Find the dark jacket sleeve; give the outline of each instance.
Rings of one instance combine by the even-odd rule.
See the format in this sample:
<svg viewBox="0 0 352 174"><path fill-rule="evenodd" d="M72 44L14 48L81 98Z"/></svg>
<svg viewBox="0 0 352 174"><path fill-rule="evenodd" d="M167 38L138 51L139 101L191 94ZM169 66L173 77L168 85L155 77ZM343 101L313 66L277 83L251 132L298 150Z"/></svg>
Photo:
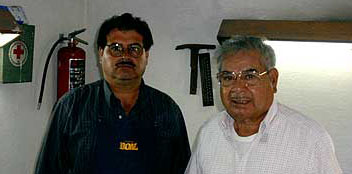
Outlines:
<svg viewBox="0 0 352 174"><path fill-rule="evenodd" d="M42 146L38 156L34 174L54 174L65 173L64 167L64 163L65 159L64 154L63 141L64 141L63 130L63 126L66 121L66 116L68 113L64 105L59 103L55 105L50 117L49 123L44 137L42 142Z"/></svg>
<svg viewBox="0 0 352 174"><path fill-rule="evenodd" d="M187 132L183 116L181 111L177 104L171 99L167 98L169 100L160 100L158 104L161 106L162 113L158 114L157 113L158 133L157 149L156 156L157 154L155 166L156 168L155 174L183 174L186 168L191 154L190 149Z"/></svg>
<svg viewBox="0 0 352 174"><path fill-rule="evenodd" d="M184 120L181 111L180 113L180 117L178 125L179 125L180 133L176 141L176 147L177 149L175 154L176 158L175 159L179 161L176 161L177 166L174 167L176 167L175 171L178 171L177 174L184 174L186 168L191 155L191 152L188 137L186 128Z"/></svg>
<svg viewBox="0 0 352 174"><path fill-rule="evenodd" d="M175 174L184 174L186 168L191 155L191 152L188 137L187 130L185 124L184 118L180 109L177 104L174 105L175 119L175 123L173 123L175 126L176 131L176 135L173 143L174 151L173 155L174 161L173 170Z"/></svg>

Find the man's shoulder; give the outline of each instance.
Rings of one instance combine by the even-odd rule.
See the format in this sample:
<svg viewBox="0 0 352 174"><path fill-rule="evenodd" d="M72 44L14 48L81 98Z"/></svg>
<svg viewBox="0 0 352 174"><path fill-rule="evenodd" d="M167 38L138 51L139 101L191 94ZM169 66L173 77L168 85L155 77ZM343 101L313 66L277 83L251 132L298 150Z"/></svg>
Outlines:
<svg viewBox="0 0 352 174"><path fill-rule="evenodd" d="M99 80L97 81L83 85L83 86L76 88L75 88L69 92L73 93L72 94L72 95L76 95L88 93L92 92L97 91L101 88L103 87L104 81L105 80Z"/></svg>
<svg viewBox="0 0 352 174"><path fill-rule="evenodd" d="M77 113L75 112L82 113L80 112L88 113L91 111L96 109L95 107L101 97L99 93L100 88L104 85L102 80L99 80L92 83L84 85L80 87L75 88L69 91L62 96L55 105L53 109L53 113L56 114L60 115L62 117L67 117L67 118L71 116L72 113Z"/></svg>
<svg viewBox="0 0 352 174"><path fill-rule="evenodd" d="M215 133L219 132L222 128L223 127L227 126L226 125L224 122L226 117L225 111L222 111L217 113L210 118L204 122L200 129L202 133L209 134Z"/></svg>
<svg viewBox="0 0 352 174"><path fill-rule="evenodd" d="M97 95L100 89L103 85L103 80L99 80L94 82L72 89L66 93L60 98L58 102L59 104L72 105L75 103L79 103L91 101L91 100L88 99Z"/></svg>
<svg viewBox="0 0 352 174"><path fill-rule="evenodd" d="M197 145L198 143L198 148L207 150L200 150L206 153L211 153L209 152L215 149L213 147L219 145L217 144L222 144L226 141L226 137L224 136L226 131L225 129L227 128L224 123L225 118L226 116L224 112L224 111L217 113L203 123L198 132L197 138L195 142ZM212 148L210 149L207 148Z"/></svg>
<svg viewBox="0 0 352 174"><path fill-rule="evenodd" d="M278 115L280 119L286 122L287 126L291 126L291 127L301 131L304 131L308 133L316 134L323 133L325 134L326 132L325 128L317 121L294 109L285 105L279 103L278 108Z"/></svg>
<svg viewBox="0 0 352 174"><path fill-rule="evenodd" d="M142 95L143 99L144 105L147 105L149 110L156 115L157 119L169 122L177 122L181 119L183 119L183 115L180 106L176 103L174 99L173 99L167 94L158 89L155 88L148 85L144 85L143 93L145 93Z"/></svg>
<svg viewBox="0 0 352 174"><path fill-rule="evenodd" d="M144 90L145 88L146 94L147 92L150 98L151 96L151 98L159 101L171 103L177 105L173 98L164 92L160 90L155 88L148 85L145 85Z"/></svg>

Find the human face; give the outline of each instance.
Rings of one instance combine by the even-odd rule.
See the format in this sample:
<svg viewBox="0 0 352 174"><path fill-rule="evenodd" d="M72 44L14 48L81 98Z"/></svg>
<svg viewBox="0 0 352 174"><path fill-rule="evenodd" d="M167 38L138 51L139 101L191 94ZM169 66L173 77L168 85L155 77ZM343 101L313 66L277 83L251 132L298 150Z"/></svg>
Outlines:
<svg viewBox="0 0 352 174"><path fill-rule="evenodd" d="M143 48L143 36L133 30L125 31L121 31L117 29L113 29L106 37L108 42L104 48L99 48L99 57L103 72L104 77L108 82L121 83L131 82L136 80L140 81L145 71L148 62L149 52L143 49L142 54L138 57L132 55L128 53L128 47L135 45L141 45ZM123 46L125 53L119 56L114 55L110 49L109 45L118 43Z"/></svg>
<svg viewBox="0 0 352 174"><path fill-rule="evenodd" d="M221 86L220 91L221 99L224 106L228 113L237 121L244 121L246 120L254 122L255 121L260 121L264 118L272 103L277 83L278 73L276 69L274 68L267 73L261 76L261 80L255 85L249 85L243 81L238 78L232 85L224 87L225 86ZM243 50L236 53L236 54L230 53L224 56L221 68L222 71L237 72L235 73L244 72L250 70L255 70L259 73L266 72L265 66L261 63L260 58L261 56L259 52L255 50Z"/></svg>

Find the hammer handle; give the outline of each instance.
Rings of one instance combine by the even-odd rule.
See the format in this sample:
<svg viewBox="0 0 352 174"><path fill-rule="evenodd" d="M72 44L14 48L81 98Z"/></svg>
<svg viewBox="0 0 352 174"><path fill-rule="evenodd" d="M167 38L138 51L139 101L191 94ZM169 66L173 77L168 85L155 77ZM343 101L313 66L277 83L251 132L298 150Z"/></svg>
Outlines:
<svg viewBox="0 0 352 174"><path fill-rule="evenodd" d="M191 95L195 95L197 90L197 85L198 69L198 50L191 50L191 62L190 60L191 64L190 65L191 69L190 86L190 93Z"/></svg>

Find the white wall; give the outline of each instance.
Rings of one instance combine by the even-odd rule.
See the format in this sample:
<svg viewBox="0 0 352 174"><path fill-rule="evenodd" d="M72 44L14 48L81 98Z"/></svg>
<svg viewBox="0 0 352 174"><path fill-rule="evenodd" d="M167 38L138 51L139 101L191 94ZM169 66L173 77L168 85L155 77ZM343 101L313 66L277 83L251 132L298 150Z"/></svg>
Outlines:
<svg viewBox="0 0 352 174"><path fill-rule="evenodd" d="M0 84L0 174L25 174L32 173L33 168L46 126L49 114L56 97L56 70L56 61L54 58L50 65L47 77L46 86L42 107L40 111L36 110L36 104L38 99L42 74L46 57L52 44L58 39L60 33L67 33L74 29L80 28L84 26L83 18L86 11L85 0L25 0L0 0L0 4L5 5L19 5L23 7L29 20L30 24L35 25L35 46L33 62L33 77L32 83L12 84Z"/></svg>
<svg viewBox="0 0 352 174"><path fill-rule="evenodd" d="M56 61L52 62L49 70L43 106L39 112L35 109L39 91L41 75L46 56L52 44L58 37L58 33L66 32L83 27L87 27L87 31L81 37L91 44L86 47L87 53L87 63L86 82L96 81L99 77L93 43L97 30L103 20L115 14L130 12L145 19L151 27L155 43L151 50L149 63L145 76L145 82L164 91L173 97L180 106L184 114L191 143L192 143L201 124L215 113L222 108L218 96L218 88L214 78L214 94L216 98L216 107L203 107L199 87L196 96L189 96L189 50L176 51L175 47L180 44L193 43L217 44L216 37L221 20L225 18L258 19L322 20L352 20L352 1L348 0L335 1L331 0L317 0L313 1L297 0L284 1L280 0L249 0L245 1L235 0L133 0L126 1L106 0L93 1L83 0L72 1L68 0L1 0L0 4L11 5L20 5L24 7L31 24L36 25L36 29L33 82L25 84L14 84L0 85L0 136L2 140L0 144L1 155L0 160L0 173L31 173L35 159L51 108L55 100L56 83L55 66ZM318 109L320 105L312 111L302 111L305 113L314 115L323 125L327 127L334 139L338 155L345 173L352 173L351 162L352 151L347 147L352 143L346 131L351 120L348 119L348 103L340 107L345 110L339 113L345 119L343 123L339 120L330 121L330 115L319 115L328 113ZM295 99L283 98L284 101L292 102L293 106L304 106L319 100L324 91L318 95L310 92L304 93L315 95L315 97L300 98L299 104ZM287 86L283 95L293 93L298 89ZM348 96L351 92L348 88L337 92L342 96ZM214 61L212 75L216 74ZM285 81L283 74L280 80Z"/></svg>

